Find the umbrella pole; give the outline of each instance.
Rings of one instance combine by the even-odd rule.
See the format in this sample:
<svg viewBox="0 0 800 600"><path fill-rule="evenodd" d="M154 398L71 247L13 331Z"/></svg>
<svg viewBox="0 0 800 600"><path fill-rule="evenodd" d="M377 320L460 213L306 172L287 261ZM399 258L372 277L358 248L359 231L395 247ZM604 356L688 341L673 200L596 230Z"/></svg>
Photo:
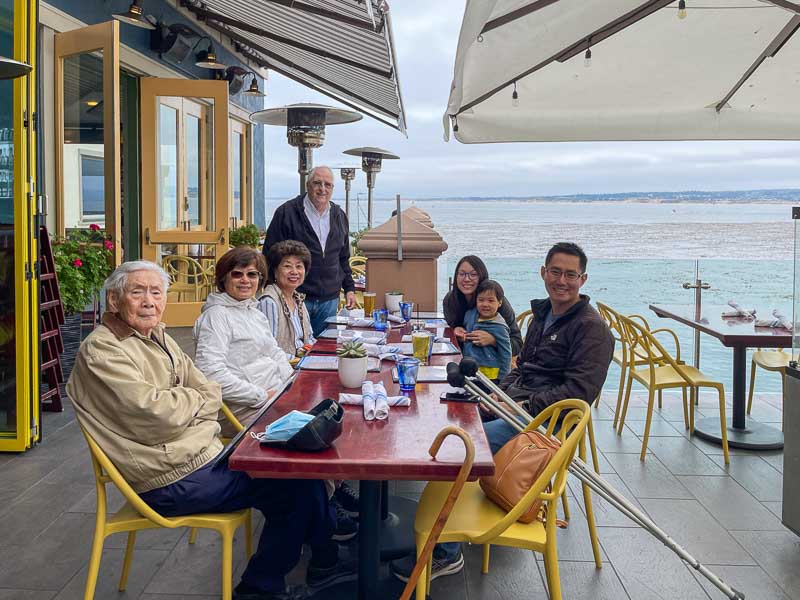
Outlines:
<svg viewBox="0 0 800 600"><path fill-rule="evenodd" d="M746 595L730 586L696 559L650 519L622 494L605 481L578 458L574 458L568 470L574 475L635 523L650 533L697 571L731 600L744 600ZM465 376L463 386L478 397L480 402L517 431L524 431L520 421L512 416L511 412L515 413L526 423L530 423L534 418L521 407L493 382L478 371L474 377L499 397L511 410L504 408L483 389Z"/></svg>

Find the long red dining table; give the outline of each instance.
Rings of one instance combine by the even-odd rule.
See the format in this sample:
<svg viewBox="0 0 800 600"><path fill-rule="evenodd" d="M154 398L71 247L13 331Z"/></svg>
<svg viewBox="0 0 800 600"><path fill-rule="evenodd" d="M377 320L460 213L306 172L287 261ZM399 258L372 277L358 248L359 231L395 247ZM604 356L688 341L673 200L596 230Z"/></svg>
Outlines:
<svg viewBox="0 0 800 600"><path fill-rule="evenodd" d="M365 421L361 406L345 405L344 431L331 448L320 452L299 452L263 447L250 436L244 438L229 459L230 468L246 472L253 477L358 480L360 489L358 589L358 599L365 600L381 598L378 581L381 552L381 482L389 480L454 480L464 460L464 444L454 436L449 436L433 460L427 452L437 433L447 425L459 426L473 439L476 454L469 479L493 474L494 464L476 404L440 401L440 394L450 387L444 383L418 383L411 395L411 407L391 407L388 420ZM336 371L309 371L300 372L292 385L253 427L252 431L263 431L268 423L294 409L308 410L325 398L337 399L341 391L357 392L360 390L343 390ZM371 381L383 381L390 396L400 394L398 384L393 381L391 372L394 362L383 361L381 371L366 374ZM317 341L311 354L330 354L335 352L337 342L325 339ZM390 330L388 344L400 342L402 335L412 331L406 326ZM444 365L461 357L457 355L433 355L431 365ZM397 524L411 531L414 522ZM386 500L384 496L383 513L386 518Z"/></svg>

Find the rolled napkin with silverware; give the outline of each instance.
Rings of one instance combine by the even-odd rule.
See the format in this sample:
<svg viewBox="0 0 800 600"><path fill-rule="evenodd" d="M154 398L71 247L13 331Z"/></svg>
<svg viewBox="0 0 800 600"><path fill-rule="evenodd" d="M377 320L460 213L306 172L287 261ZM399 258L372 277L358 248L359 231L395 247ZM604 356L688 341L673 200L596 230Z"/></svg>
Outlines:
<svg viewBox="0 0 800 600"><path fill-rule="evenodd" d="M755 327L760 327L783 328L789 331L793 331L793 322L787 318L783 312L778 309L772 311L773 319L757 319L754 324Z"/></svg>
<svg viewBox="0 0 800 600"><path fill-rule="evenodd" d="M397 323L405 323L405 322L401 316L397 314L391 313L390 312L387 316L388 321L394 322Z"/></svg>
<svg viewBox="0 0 800 600"><path fill-rule="evenodd" d="M396 346L392 346L383 344L374 344L365 342L363 346L367 352L367 355L373 357L380 357L384 354L389 354L400 353L400 348Z"/></svg>
<svg viewBox="0 0 800 600"><path fill-rule="evenodd" d="M375 419L375 415L376 397L374 388L374 384L370 381L364 381L362 384L362 402L364 419L370 421Z"/></svg>
<svg viewBox="0 0 800 600"><path fill-rule="evenodd" d="M727 310L722 312L722 317L743 317L749 320L754 319L756 314L756 309L746 309L742 307L737 303L733 300L729 300L728 305L734 310Z"/></svg>
<svg viewBox="0 0 800 600"><path fill-rule="evenodd" d="M389 414L389 405L386 390L383 383L379 382L374 385L374 389L376 398L375 419L380 420L384 420L388 418Z"/></svg>
<svg viewBox="0 0 800 600"><path fill-rule="evenodd" d="M385 389L382 384L373 385L373 390L376 391L376 413L375 418L380 418L377 413L377 399L379 394L377 392L378 385L383 389L388 411L388 407L407 407L411 404L409 396L385 396ZM356 394L340 393L339 396L339 403L345 405L350 405L363 406L363 395Z"/></svg>

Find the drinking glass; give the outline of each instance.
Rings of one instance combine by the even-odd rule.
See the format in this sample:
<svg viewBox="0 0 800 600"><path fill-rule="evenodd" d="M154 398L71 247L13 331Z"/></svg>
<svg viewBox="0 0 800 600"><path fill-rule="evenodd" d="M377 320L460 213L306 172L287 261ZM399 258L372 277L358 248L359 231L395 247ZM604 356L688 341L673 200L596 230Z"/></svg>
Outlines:
<svg viewBox="0 0 800 600"><path fill-rule="evenodd" d="M434 337L427 331L421 330L412 332L412 340L413 356L423 364L427 364L431 355Z"/></svg>
<svg viewBox="0 0 800 600"><path fill-rule="evenodd" d="M411 320L413 312L414 302L401 302L400 305L401 318L407 322Z"/></svg>
<svg viewBox="0 0 800 600"><path fill-rule="evenodd" d="M397 363L399 389L406 392L414 390L417 380L420 361L415 358L404 358Z"/></svg>
<svg viewBox="0 0 800 600"><path fill-rule="evenodd" d="M374 323L374 327L376 330L383 331L387 329L388 313L386 309L373 310L372 315Z"/></svg>
<svg viewBox="0 0 800 600"><path fill-rule="evenodd" d="M376 292L363 292L363 303L364 311L367 316L371 315L375 309Z"/></svg>

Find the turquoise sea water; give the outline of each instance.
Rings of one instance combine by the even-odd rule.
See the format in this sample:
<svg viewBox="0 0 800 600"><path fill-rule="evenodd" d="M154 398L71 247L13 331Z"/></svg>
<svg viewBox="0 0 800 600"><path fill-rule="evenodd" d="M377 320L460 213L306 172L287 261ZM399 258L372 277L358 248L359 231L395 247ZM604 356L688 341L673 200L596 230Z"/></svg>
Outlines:
<svg viewBox="0 0 800 600"><path fill-rule="evenodd" d="M744 306L757 306L762 312L780 308L791 316L793 264L792 260L793 236L790 203L703 203L530 201L526 200L418 200L409 202L429 213L436 229L450 246L439 262L439 298L445 294L457 260L467 253L483 257L491 276L503 285L507 297L517 313L528 308L530 299L546 296L538 271L547 250L556 241L573 241L581 245L589 255L588 280L582 291L626 314L638 313L647 317L653 327L671 326L679 335L685 357L691 359L693 334L689 328L657 317L648 309L648 304L694 304L693 291L681 288L683 282L694 280L694 261L699 260L701 278L713 287L703 293L703 305L724 305L732 298ZM705 334L701 338L701 369L730 387L732 351ZM780 376L759 370L756 389L763 392L780 392ZM375 201L375 224L387 220L396 205L395 201ZM612 364L606 389L617 389L619 372ZM355 230L365 219L354 209L350 227ZM267 202L268 216L281 202L276 200Z"/></svg>

